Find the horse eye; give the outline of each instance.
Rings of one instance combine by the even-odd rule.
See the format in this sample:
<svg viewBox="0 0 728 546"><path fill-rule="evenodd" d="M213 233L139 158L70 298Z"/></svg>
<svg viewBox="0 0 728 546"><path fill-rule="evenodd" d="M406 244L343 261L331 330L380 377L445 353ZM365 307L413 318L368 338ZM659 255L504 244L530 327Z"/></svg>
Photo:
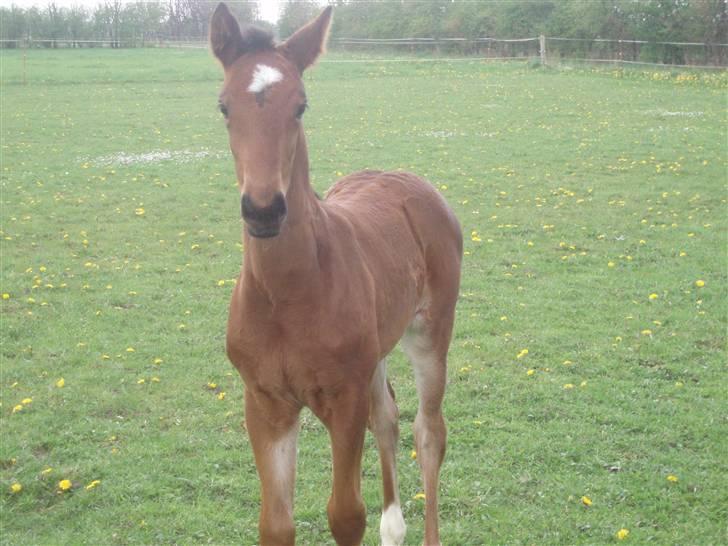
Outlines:
<svg viewBox="0 0 728 546"><path fill-rule="evenodd" d="M302 103L298 108L295 116L297 120L300 120L305 112L307 108L307 103Z"/></svg>
<svg viewBox="0 0 728 546"><path fill-rule="evenodd" d="M223 103L219 103L218 106L219 109L223 116L226 118L228 117L228 112L227 108Z"/></svg>

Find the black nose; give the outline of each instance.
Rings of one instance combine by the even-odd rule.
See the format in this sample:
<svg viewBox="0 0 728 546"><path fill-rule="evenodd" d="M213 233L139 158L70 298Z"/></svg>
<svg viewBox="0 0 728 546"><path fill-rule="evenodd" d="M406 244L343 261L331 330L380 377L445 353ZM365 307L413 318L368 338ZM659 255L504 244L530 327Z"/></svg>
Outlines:
<svg viewBox="0 0 728 546"><path fill-rule="evenodd" d="M277 193L270 205L264 207L260 207L255 204L247 194L243 195L241 201L241 213L243 218L248 225L249 231L252 236L261 238L272 237L278 235L282 222L286 215L287 211L287 207L285 198L282 193Z"/></svg>

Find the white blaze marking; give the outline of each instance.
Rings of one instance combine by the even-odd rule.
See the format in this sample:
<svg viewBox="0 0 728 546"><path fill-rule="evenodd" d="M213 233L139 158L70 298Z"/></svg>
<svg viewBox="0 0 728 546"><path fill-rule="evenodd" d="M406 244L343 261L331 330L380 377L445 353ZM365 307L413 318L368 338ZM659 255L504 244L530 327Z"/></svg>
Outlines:
<svg viewBox="0 0 728 546"><path fill-rule="evenodd" d="M383 511L380 526L380 533L382 546L400 546L404 540L406 532L406 526L399 503L394 502Z"/></svg>
<svg viewBox="0 0 728 546"><path fill-rule="evenodd" d="M258 64L255 69L252 80L247 89L250 93L256 94L262 92L268 87L283 79L283 75L279 70L270 66L262 64Z"/></svg>

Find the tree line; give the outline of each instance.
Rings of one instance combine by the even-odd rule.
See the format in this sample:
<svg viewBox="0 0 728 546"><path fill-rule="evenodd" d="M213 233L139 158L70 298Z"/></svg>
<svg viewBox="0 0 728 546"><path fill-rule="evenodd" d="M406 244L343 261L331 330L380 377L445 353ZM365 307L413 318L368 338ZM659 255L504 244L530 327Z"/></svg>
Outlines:
<svg viewBox="0 0 728 546"><path fill-rule="evenodd" d="M582 40L557 44L565 55L607 54L593 49L609 47L588 42L596 38L618 40L641 40L654 44L630 48L620 47L619 55L635 57L651 57L661 62L685 62L690 49L657 44L661 42L690 42L710 44L697 52L703 56L723 57L727 48L715 45L728 43L728 0L350 0L332 0L336 8L331 34L331 46L335 47L343 38L370 39L414 38L465 38L465 43L451 46L469 54L484 47L473 41L484 37L515 38L543 35ZM0 39L17 40L30 37L36 40L46 40L49 48L58 40L103 40L122 45L141 45L159 39L205 39L210 16L217 3L206 0L158 0L124 3L120 0L104 0L91 10L83 7L60 8L52 1L44 8L0 7ZM322 8L324 0L287 0L282 3L278 24L274 27L260 20L258 2L235 0L229 3L242 23L254 23L269 27L282 39L317 14Z"/></svg>
<svg viewBox="0 0 728 546"><path fill-rule="evenodd" d="M432 39L439 51L455 50L459 53L517 56L526 54L524 47L530 47L530 54L536 53L538 45L494 44L477 40L487 37L522 38L543 35L571 39L550 42L548 48L552 54L582 58L617 58L626 60L681 64L707 63L725 65L728 58L728 48L717 44L728 44L728 0L424 0L335 0L336 9L331 35L333 45L343 44L345 39L391 39L395 38ZM316 0L290 0L284 3L278 26L281 35L286 36L321 10ZM665 42L708 44L704 46L685 46L673 45ZM447 42L446 38L465 38L464 42ZM648 44L618 43L624 41L644 41ZM617 42L599 42L596 38Z"/></svg>
<svg viewBox="0 0 728 546"><path fill-rule="evenodd" d="M60 7L52 0L44 7L21 8L15 5L0 8L0 39L7 41L5 47L12 47L18 44L11 42L30 39L46 47L57 47L61 41L78 46L89 46L96 42L105 42L115 47L142 46L158 40L193 40L202 39L206 36L211 15L217 4L206 0L156 0L125 3L120 0L103 0L91 9L82 6ZM253 23L267 26L265 22L259 20L259 10L257 1L236 1L230 5L242 24Z"/></svg>
<svg viewBox="0 0 728 546"><path fill-rule="evenodd" d="M401 37L458 37L471 38L484 37L515 38L538 35L584 38L602 37L612 39L710 43L725 42L728 28L728 3L724 0L500 0L493 1L409 0L385 0L374 2L367 0L338 0L333 35L352 37L388 38ZM285 10L292 4L316 5L311 1L301 2L285 3Z"/></svg>

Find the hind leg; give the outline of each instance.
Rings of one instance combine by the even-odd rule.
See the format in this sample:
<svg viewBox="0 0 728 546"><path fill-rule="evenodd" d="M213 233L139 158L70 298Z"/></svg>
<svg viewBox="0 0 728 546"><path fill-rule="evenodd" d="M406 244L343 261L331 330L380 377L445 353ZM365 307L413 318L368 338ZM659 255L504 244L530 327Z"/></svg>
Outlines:
<svg viewBox="0 0 728 546"><path fill-rule="evenodd" d="M454 307L434 320L431 307L418 313L402 341L402 347L413 365L419 401L418 411L415 419L414 428L417 456L421 471L425 493L425 546L440 546L438 515L438 492L439 472L445 453L447 432L442 413L442 404L446 382L446 362L454 315Z"/></svg>
<svg viewBox="0 0 728 546"><path fill-rule="evenodd" d="M398 421L399 413L386 377L386 360L381 360L375 371L370 388L369 427L375 437L380 455L383 485L383 508L380 526L380 533L382 546L398 546L403 543L406 531L406 527L401 509L398 489L396 467L396 454L399 437L399 430Z"/></svg>

